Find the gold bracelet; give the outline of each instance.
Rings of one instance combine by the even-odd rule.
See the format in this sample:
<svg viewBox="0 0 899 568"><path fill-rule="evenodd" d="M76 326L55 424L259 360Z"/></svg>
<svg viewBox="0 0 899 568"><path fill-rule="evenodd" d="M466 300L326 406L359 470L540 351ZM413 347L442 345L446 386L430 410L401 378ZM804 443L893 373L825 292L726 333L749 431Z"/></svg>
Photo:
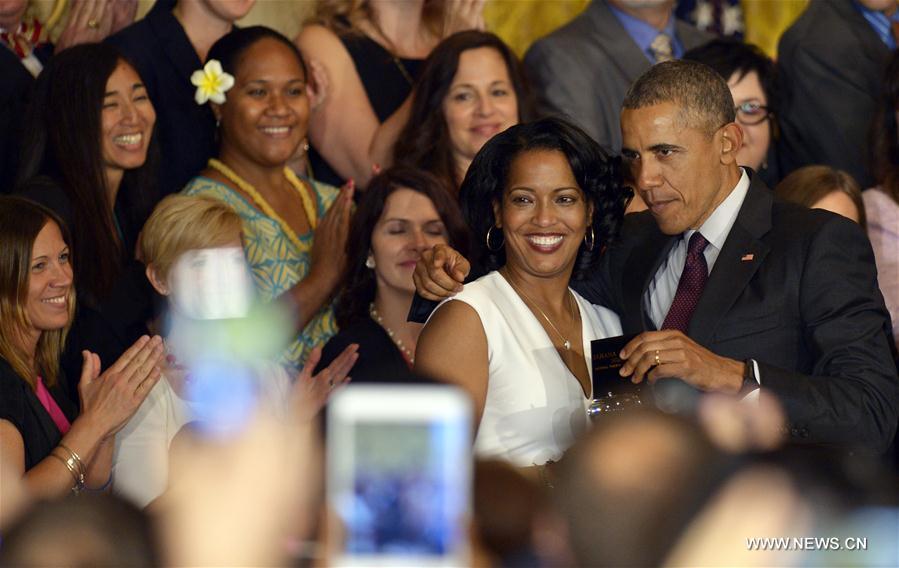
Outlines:
<svg viewBox="0 0 899 568"><path fill-rule="evenodd" d="M77 453L61 443L56 447L68 452L70 455L68 459L64 459L58 455L64 462L69 469L75 479L75 485L73 488L73 493L77 494L84 488L85 480L85 469L83 463Z"/></svg>
<svg viewBox="0 0 899 568"><path fill-rule="evenodd" d="M63 449L70 453L77 463L80 471L83 476L85 468L82 460L78 454L73 450L67 446L60 442L58 446Z"/></svg>
<svg viewBox="0 0 899 568"><path fill-rule="evenodd" d="M55 458L61 462L69 471L73 478L74 483L71 489L72 493L76 495L80 492L81 488L80 487L84 485L80 481L80 477L73 464L54 453L48 455Z"/></svg>

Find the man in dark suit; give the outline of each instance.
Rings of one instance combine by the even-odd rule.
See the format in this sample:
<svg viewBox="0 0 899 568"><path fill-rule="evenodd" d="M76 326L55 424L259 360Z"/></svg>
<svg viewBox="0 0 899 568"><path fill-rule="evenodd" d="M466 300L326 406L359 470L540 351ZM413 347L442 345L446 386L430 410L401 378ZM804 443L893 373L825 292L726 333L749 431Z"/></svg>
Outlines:
<svg viewBox="0 0 899 568"><path fill-rule="evenodd" d="M624 156L636 188L650 209L628 217L619 243L611 247L593 281L571 283L586 299L618 311L625 333L640 333L621 353L626 362L622 374L636 381L677 378L703 391L733 393L762 388L778 396L787 414L789 435L796 442L855 447L884 453L896 433L899 381L887 338L890 322L878 288L871 246L859 226L836 215L779 202L756 176L737 165L735 157L742 143L742 129L734 121L733 101L725 81L707 66L691 61L673 61L656 65L634 83L626 96L621 116ZM427 279L431 284L418 290L452 290L456 284L440 267L457 277L468 269L451 251L438 249L424 256L416 270L417 285ZM431 300L440 294L422 293Z"/></svg>
<svg viewBox="0 0 899 568"><path fill-rule="evenodd" d="M711 40L711 36L675 19L673 12L674 0L659 0L652 2L625 0L594 0L581 14L569 23L534 43L526 54L524 62L529 77L535 86L541 111L547 114L567 116L603 146L615 152L620 150L621 140L619 122L621 103L629 86L656 61L669 57L680 57L683 52ZM666 54L653 48L653 43L659 35L667 37L670 51Z"/></svg>
<svg viewBox="0 0 899 568"><path fill-rule="evenodd" d="M892 0L815 0L781 38L778 48L778 62L786 95L781 113L782 141L779 147L786 174L796 168L811 164L825 164L848 171L863 187L870 187L874 182L868 161L869 156L868 131L878 103L883 73L892 50L897 46L891 31L891 22L896 20L896 2Z"/></svg>

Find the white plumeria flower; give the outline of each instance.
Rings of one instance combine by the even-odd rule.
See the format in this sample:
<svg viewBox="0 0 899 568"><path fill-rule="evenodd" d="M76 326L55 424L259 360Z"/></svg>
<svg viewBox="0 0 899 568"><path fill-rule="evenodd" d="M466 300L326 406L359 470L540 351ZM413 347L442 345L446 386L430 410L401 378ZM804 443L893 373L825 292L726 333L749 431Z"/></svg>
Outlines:
<svg viewBox="0 0 899 568"><path fill-rule="evenodd" d="M208 100L218 104L223 104L225 101L225 94L234 84L234 77L228 73L224 72L219 61L214 59L207 61L203 69L195 71L191 76L191 83L197 87L195 98L196 103L200 105L205 104Z"/></svg>

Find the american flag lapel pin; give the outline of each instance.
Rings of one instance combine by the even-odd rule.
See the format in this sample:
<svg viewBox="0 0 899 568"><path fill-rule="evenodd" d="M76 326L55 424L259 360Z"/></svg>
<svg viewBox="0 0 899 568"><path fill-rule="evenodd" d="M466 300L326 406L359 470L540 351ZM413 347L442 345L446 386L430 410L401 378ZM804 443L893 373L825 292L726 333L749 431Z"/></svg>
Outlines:
<svg viewBox="0 0 899 568"><path fill-rule="evenodd" d="M749 253L747 254L746 254L741 257L741 261L746 262L752 261L754 259L754 255L753 253Z"/></svg>

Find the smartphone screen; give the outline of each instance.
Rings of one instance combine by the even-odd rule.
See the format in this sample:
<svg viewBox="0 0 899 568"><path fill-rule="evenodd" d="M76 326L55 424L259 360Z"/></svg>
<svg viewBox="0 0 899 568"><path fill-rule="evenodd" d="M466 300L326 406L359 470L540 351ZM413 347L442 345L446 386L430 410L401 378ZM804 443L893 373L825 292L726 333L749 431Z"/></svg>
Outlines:
<svg viewBox="0 0 899 568"><path fill-rule="evenodd" d="M460 565L466 562L471 483L471 418L468 399L455 388L447 386L419 386L364 385L348 387L336 394L329 406L328 475L329 505L339 524L340 542L336 543L335 563L339 565L384 565L399 566Z"/></svg>

